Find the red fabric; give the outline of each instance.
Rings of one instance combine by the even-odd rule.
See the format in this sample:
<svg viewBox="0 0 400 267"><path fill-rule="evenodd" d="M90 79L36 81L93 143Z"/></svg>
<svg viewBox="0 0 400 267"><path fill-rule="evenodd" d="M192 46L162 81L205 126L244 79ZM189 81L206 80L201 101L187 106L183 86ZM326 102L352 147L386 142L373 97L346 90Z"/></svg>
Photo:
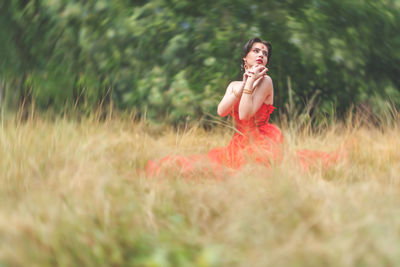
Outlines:
<svg viewBox="0 0 400 267"><path fill-rule="evenodd" d="M247 163L252 162L260 163L269 167L273 163L279 163L282 159L282 145L284 141L283 135L278 127L269 123L270 115L275 108L271 105L263 104L253 117L248 120L240 120L238 112L239 100L232 110L231 114L235 121L237 131L233 136L228 146L215 148L211 150L206 154L201 155L181 156L168 156L156 161L148 161L146 168L146 173L150 176L168 173L181 174L186 177L198 170L212 173L218 176L228 169L231 172L239 169ZM338 153L334 154L319 151L303 150L297 152L297 160L306 171L310 166L321 163L324 165L329 165L337 159Z"/></svg>
<svg viewBox="0 0 400 267"><path fill-rule="evenodd" d="M281 132L277 126L269 123L269 118L274 109L272 105L263 104L253 117L248 120L240 120L239 118L238 109L239 101L231 114L235 120L237 132L234 135L227 147L215 148L211 150L208 154L211 161L235 169L240 169L242 166L250 161L264 164L270 166L271 161L281 160L282 156L280 145L283 143L283 137Z"/></svg>

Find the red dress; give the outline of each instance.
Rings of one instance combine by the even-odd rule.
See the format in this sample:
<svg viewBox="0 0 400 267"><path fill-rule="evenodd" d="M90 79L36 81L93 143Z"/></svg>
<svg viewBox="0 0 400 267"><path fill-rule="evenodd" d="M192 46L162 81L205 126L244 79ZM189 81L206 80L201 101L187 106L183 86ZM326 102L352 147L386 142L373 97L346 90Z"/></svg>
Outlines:
<svg viewBox="0 0 400 267"><path fill-rule="evenodd" d="M249 162L257 162L270 166L271 162L280 160L282 156L282 150L280 146L283 142L283 137L278 127L269 123L270 115L275 108L271 105L263 104L252 118L248 120L240 120L238 112L240 100L238 101L232 110L231 114L235 120L237 130L227 147L214 148L206 154L186 156L167 156L157 161L149 161L146 166L146 171L147 175L158 175L167 170L175 172L177 171L183 174L189 174L200 168L205 167L215 173L218 173L227 167L231 169L239 169L245 164Z"/></svg>
<svg viewBox="0 0 400 267"><path fill-rule="evenodd" d="M211 150L208 155L211 161L235 169L239 169L245 164L249 162L257 162L270 166L271 162L280 161L282 157L282 152L281 145L283 142L283 135L277 126L269 123L270 114L272 113L275 108L271 105L268 105L264 103L262 105L253 117L248 120L240 120L238 110L240 101L238 101L231 114L235 120L235 123L237 131L227 147L217 148Z"/></svg>
<svg viewBox="0 0 400 267"><path fill-rule="evenodd" d="M186 156L168 156L156 161L149 161L146 166L146 172L148 176L159 175L166 171L186 175L194 173L199 170L204 170L210 172L219 176L225 170L238 170L247 163L251 162L259 163L269 167L273 164L279 163L282 159L283 153L282 145L284 141L283 135L278 127L269 123L270 115L275 108L271 105L263 103L254 116L248 120L240 120L238 112L240 100L235 105L231 113L232 117L235 119L236 131L227 147L214 148L205 154ZM307 150L303 150L296 153L297 160L304 169L308 169L312 165L322 162L323 165L329 165L337 159L337 153L330 153L318 151Z"/></svg>

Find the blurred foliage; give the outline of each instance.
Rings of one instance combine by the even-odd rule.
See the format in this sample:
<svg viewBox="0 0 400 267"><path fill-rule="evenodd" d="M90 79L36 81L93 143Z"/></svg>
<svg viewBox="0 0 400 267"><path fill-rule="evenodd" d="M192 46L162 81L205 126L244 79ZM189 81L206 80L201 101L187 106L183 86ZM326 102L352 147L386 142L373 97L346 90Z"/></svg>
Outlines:
<svg viewBox="0 0 400 267"><path fill-rule="evenodd" d="M229 81L241 78L240 66L241 49L247 40L254 37L260 37L271 42L273 46L272 58L269 64L269 74L274 82L276 106L283 107L290 101L291 106L301 107L316 95L319 111L326 112L333 110L340 116L359 103L369 103L374 110L384 105L386 98L396 105L400 104L400 3L395 0L342 1L338 0L265 1L243 0L200 1L178 0L113 0L81 1L67 0L11 0L0 3L0 39L2 43L0 54L0 104L8 109L15 109L33 104L41 110L50 109L60 112L71 106L82 112L89 112L94 109L111 105L120 109L133 109L140 115L153 119L179 123L215 114L217 105Z"/></svg>

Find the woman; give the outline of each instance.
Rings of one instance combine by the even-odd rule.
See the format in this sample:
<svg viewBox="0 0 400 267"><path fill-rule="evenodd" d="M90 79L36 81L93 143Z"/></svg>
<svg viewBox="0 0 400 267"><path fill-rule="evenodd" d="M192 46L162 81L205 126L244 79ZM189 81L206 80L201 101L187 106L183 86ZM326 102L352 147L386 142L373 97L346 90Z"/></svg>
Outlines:
<svg viewBox="0 0 400 267"><path fill-rule="evenodd" d="M272 79L266 74L268 70L267 65L271 56L272 48L271 44L258 38L252 38L244 45L242 56L242 68L244 72L242 81L234 81L229 84L223 97L218 106L218 114L223 117L229 114L235 119L236 132L227 147L214 148L205 155L179 156L168 156L158 161L149 161L146 167L147 175L160 174L163 167L174 171L178 170L184 174L191 174L196 169L211 166L211 171L218 174L226 167L231 170L240 168L248 162L255 162L269 166L273 163L280 162L282 158L282 151L283 137L279 128L269 122L269 118L274 109L273 104L273 96L274 96ZM303 150L296 153L299 161L305 169L317 159L326 165L338 156L323 152Z"/></svg>
<svg viewBox="0 0 400 267"><path fill-rule="evenodd" d="M243 77L243 81L235 81L230 83L223 98L218 107L218 114L223 117L229 114L234 104L239 101L239 99L244 93L244 97L241 99L239 107L239 119L242 120L249 119L260 108L263 103L267 104L272 104L273 100L273 90L272 81L269 76L265 75L268 70L266 66L271 55L271 46L269 42L262 41L258 38L255 38L248 41L244 47L243 54L243 61L242 65L245 70Z"/></svg>
<svg viewBox="0 0 400 267"><path fill-rule="evenodd" d="M253 38L248 41L243 48L242 59L243 80L231 82L228 86L225 94L218 106L218 115L223 116L231 114L235 120L237 130L227 148L218 148L211 150L208 154L209 158L214 162L237 169L241 167L246 163L250 161L262 163L269 166L272 161L280 160L282 150L280 144L283 144L283 137L279 129L274 125L269 123L269 117L274 109L273 105L273 86L272 79L266 73L268 70L266 66L271 56L272 48L271 44L258 38Z"/></svg>

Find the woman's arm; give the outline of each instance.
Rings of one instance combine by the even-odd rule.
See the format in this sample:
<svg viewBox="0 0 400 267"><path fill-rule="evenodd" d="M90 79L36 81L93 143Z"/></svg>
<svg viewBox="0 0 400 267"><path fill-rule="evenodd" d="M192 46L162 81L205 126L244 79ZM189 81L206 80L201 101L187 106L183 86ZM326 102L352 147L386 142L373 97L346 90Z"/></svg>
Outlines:
<svg viewBox="0 0 400 267"><path fill-rule="evenodd" d="M233 105L236 104L242 94L244 86L246 82L247 78L247 74L246 73L243 77L243 82L231 82L228 86L225 94L218 106L218 111L217 111L219 116L223 117L227 115L231 112L232 108Z"/></svg>
<svg viewBox="0 0 400 267"><path fill-rule="evenodd" d="M264 75L267 69L262 69L260 68L255 70L255 76L248 78L244 87L244 91L239 106L239 119L244 120L248 119L253 116L258 110L261 106L264 101L270 104L274 103L273 102L273 90L272 79L268 76L263 77L258 84L255 84L255 80Z"/></svg>
<svg viewBox="0 0 400 267"><path fill-rule="evenodd" d="M272 106L273 102L273 85L272 80L269 76L265 76L262 80L259 85L256 86L256 90L254 91L252 96L253 108L250 116L252 116L256 113L263 103L271 104Z"/></svg>

